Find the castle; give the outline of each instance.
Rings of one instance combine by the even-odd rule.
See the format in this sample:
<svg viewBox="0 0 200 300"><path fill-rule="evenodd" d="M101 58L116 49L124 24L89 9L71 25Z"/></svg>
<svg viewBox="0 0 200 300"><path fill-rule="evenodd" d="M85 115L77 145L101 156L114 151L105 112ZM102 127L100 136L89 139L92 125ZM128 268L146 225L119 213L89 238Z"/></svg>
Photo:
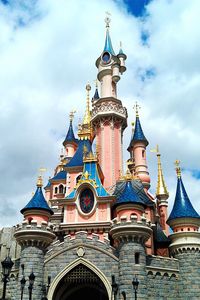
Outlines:
<svg viewBox="0 0 200 300"><path fill-rule="evenodd" d="M199 233L200 217L192 205L185 189L178 160L176 164L177 186L173 208L168 217L168 193L163 174L159 149L156 149L158 164L158 179L155 197L149 192L150 178L146 156L148 141L143 132L136 103L136 118L130 143L128 146L129 158L127 162L127 169L123 174L123 136L127 123L127 111L117 96L117 84L126 69L125 62L127 58L122 49L116 55L113 49L109 30L110 19L106 17L106 36L104 50L96 61L98 83L92 100L90 95L91 85L86 85L86 109L76 137L73 127L74 112L70 113L69 127L63 144L64 150L60 157L60 161L48 183L42 191L42 176L38 177L36 192L26 206L21 210L24 220L13 228L3 228L0 233L0 256L2 261L6 256L8 246L10 250L10 255L14 263L7 288L7 298L13 300L30 299L27 280L30 273L34 272L35 277L31 299L65 300L92 299L98 300L125 299L160 299L175 300L200 299L200 231ZM26 280L22 288L22 279Z"/></svg>

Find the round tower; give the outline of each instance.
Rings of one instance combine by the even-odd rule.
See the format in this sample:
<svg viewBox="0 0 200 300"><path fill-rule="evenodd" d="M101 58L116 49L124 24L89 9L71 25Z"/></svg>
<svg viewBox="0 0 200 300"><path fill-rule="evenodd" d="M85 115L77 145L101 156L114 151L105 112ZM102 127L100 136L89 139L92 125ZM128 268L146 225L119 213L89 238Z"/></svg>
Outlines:
<svg viewBox="0 0 200 300"><path fill-rule="evenodd" d="M173 232L169 237L171 241L170 248L170 254L179 260L180 274L179 287L181 299L199 299L200 290L199 281L200 250L200 234L199 230L200 222L200 217L193 207L188 196L183 183L181 175L181 171L179 165L179 161L176 161L177 167L176 169L177 173L177 187L174 205L170 215L166 223L172 228Z"/></svg>
<svg viewBox="0 0 200 300"><path fill-rule="evenodd" d="M21 253L20 264L24 265L25 277L29 276L33 272L35 276L34 289L33 296L33 300L41 299L42 295L41 286L42 288L44 269L43 270L44 262L44 254L47 248L52 242L56 238L48 224L50 216L54 213L53 212L48 205L43 195L42 188L42 179L40 175L37 183L37 188L35 194L29 202L21 211L24 216L24 220L21 224L16 226L15 234L14 235L17 241L21 246ZM29 294L28 285L24 290L24 295L23 300L29 300ZM17 296L17 299L20 299L20 286L16 292ZM19 280L21 280L22 274L22 270L20 270Z"/></svg>
<svg viewBox="0 0 200 300"><path fill-rule="evenodd" d="M134 131L132 137L128 150L130 153L131 158L132 162L132 166L131 170L133 174L134 175L141 179L145 189L149 189L150 185L150 178L148 170L146 155L146 147L149 145L148 141L145 136L142 129L139 117L139 113L138 111L139 107L137 103L137 101L135 106L136 112L136 118Z"/></svg>
<svg viewBox="0 0 200 300"><path fill-rule="evenodd" d="M149 222L144 215L145 207L149 205L153 206L153 203L147 198L146 202L138 196L132 185L131 179L127 179L124 185L124 189L117 199L114 209L116 213L116 217L113 221L113 224L111 228L110 233L114 241L114 244L119 254L119 285L120 295L124 290L126 294L126 299L133 299L133 289L132 282L135 277L136 276L139 281L138 298L141 299L147 299L146 267L146 255L145 244L152 234L152 230Z"/></svg>
<svg viewBox="0 0 200 300"><path fill-rule="evenodd" d="M115 184L122 170L122 138L123 132L127 125L127 113L126 108L124 108L121 101L117 97L117 84L120 79L120 73L122 74L126 71L125 64L126 55L122 51L116 56L112 46L109 30L110 19L108 17L105 19L106 23L106 37L104 49L101 55L96 62L96 66L98 70L97 78L100 83L100 98L93 101L92 118L92 123L96 140L96 144L99 157L99 161L105 177L104 186L107 188Z"/></svg>

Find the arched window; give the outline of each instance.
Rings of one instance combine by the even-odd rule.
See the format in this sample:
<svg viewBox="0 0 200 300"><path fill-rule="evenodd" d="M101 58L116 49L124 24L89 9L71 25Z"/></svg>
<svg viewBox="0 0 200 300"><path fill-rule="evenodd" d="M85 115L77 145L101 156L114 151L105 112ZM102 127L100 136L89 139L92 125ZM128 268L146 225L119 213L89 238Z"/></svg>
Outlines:
<svg viewBox="0 0 200 300"><path fill-rule="evenodd" d="M64 189L63 185L59 185L59 193L62 194L64 193Z"/></svg>
<svg viewBox="0 0 200 300"><path fill-rule="evenodd" d="M31 221L34 219L31 217L29 217L28 220L28 224L31 225Z"/></svg>
<svg viewBox="0 0 200 300"><path fill-rule="evenodd" d="M58 188L56 186L55 188L55 194L59 193L58 192Z"/></svg>
<svg viewBox="0 0 200 300"><path fill-rule="evenodd" d="M135 255L135 264L139 264L140 262L139 263L140 257L140 253L136 252Z"/></svg>

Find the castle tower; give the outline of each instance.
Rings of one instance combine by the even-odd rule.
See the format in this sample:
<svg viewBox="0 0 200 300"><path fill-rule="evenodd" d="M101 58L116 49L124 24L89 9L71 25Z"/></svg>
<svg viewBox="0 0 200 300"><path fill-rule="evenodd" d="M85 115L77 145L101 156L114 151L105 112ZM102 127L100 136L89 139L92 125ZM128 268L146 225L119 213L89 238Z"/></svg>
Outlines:
<svg viewBox="0 0 200 300"><path fill-rule="evenodd" d="M106 23L106 37L104 49L100 57L97 59L96 64L98 71L97 78L100 83L100 98L93 102L92 117L92 122L96 139L96 144L100 163L105 177L104 186L107 188L115 184L122 169L122 138L123 132L127 125L127 110L122 106L122 102L117 97L117 82L121 79L119 74L125 72L125 62L126 56L122 51L116 56L112 46L109 30L110 19L108 17L105 19Z"/></svg>
<svg viewBox="0 0 200 300"><path fill-rule="evenodd" d="M21 211L24 216L24 220L21 224L16 227L16 230L14 235L17 241L21 246L21 253L20 264L24 266L25 273L25 277L29 276L31 272L34 272L35 277L34 288L34 293L33 300L41 299L42 295L41 287L43 283L43 276L44 254L47 247L54 241L55 235L51 232L51 228L49 227L48 222L50 217L53 213L49 207L43 195L42 188L42 179L40 175L37 184L37 189L34 195L30 201ZM24 295L23 300L29 300L28 290L28 286L24 291ZM20 286L17 291L17 299L20 299ZM20 269L20 278L21 280L22 274Z"/></svg>
<svg viewBox="0 0 200 300"><path fill-rule="evenodd" d="M145 244L152 234L152 229L150 228L150 224L147 220L144 213L147 206L152 206L154 203L147 198L146 201L139 196L133 187L130 174L128 174L123 191L117 198L114 208L116 213L116 217L113 221L113 224L111 228L110 233L114 241L114 245L119 253L119 283L120 295L124 290L126 294L126 299L133 299L133 293L132 280L136 275L140 283L140 287L138 291L138 299L147 299L146 265L146 255Z"/></svg>
<svg viewBox="0 0 200 300"><path fill-rule="evenodd" d="M193 207L188 196L186 191L182 180L181 171L179 165L179 161L176 161L177 165L176 172L177 170L177 187L174 205L170 215L166 223L173 229L173 233L169 236L171 240L170 249L171 255L172 255L179 260L180 274L180 284L179 288L180 292L180 299L198 299L200 294L199 277L200 253L200 234L199 230L200 222L200 217Z"/></svg>
<svg viewBox="0 0 200 300"><path fill-rule="evenodd" d="M136 111L136 115L135 128L133 134L128 150L130 153L131 158L132 162L132 166L131 170L134 175L140 178L143 184L145 189L149 189L150 185L150 178L148 170L147 162L146 157L146 148L149 144L143 132L140 121L139 117L139 113L138 111L139 107L137 103L136 103L135 107Z"/></svg>
<svg viewBox="0 0 200 300"><path fill-rule="evenodd" d="M156 149L158 164L158 176L156 192L157 201L157 205L158 213L160 217L160 224L163 230L166 234L167 235L169 235L169 228L166 222L168 215L167 209L168 207L168 203L167 198L168 200L169 194L165 182L162 169L161 160L161 153L160 155L158 144L156 148Z"/></svg>

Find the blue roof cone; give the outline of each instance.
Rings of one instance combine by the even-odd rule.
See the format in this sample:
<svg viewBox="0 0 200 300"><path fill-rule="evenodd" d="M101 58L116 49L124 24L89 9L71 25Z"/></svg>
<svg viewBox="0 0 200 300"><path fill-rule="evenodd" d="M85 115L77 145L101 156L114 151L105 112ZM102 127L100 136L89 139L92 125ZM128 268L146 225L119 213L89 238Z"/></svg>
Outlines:
<svg viewBox="0 0 200 300"><path fill-rule="evenodd" d="M106 35L105 44L103 52L108 52L113 55L115 55L115 53L113 49L111 40L109 32L109 30L107 27Z"/></svg>
<svg viewBox="0 0 200 300"><path fill-rule="evenodd" d="M167 223L172 220L174 219L181 218L200 218L199 214L196 212L191 203L184 186L181 176L177 178L177 186L175 200L173 208L169 217L167 221Z"/></svg>
<svg viewBox="0 0 200 300"><path fill-rule="evenodd" d="M125 184L123 191L117 196L117 200L116 201L115 206L117 206L121 204L132 203L140 204L144 206L151 206L154 204L148 199L143 199L138 195L137 191L134 190L132 183L129 179Z"/></svg>
<svg viewBox="0 0 200 300"><path fill-rule="evenodd" d="M131 148L134 142L140 142L140 141L145 143L146 147L149 144L148 141L145 136L142 129L139 117L137 114L136 119L134 133L133 133L130 144L128 148L128 150Z"/></svg>
<svg viewBox="0 0 200 300"><path fill-rule="evenodd" d="M22 215L25 211L30 210L43 210L47 211L51 214L53 214L53 212L46 201L43 194L42 189L42 185L37 184L37 188L35 193L32 198L29 202L21 211Z"/></svg>
<svg viewBox="0 0 200 300"><path fill-rule="evenodd" d="M68 131L65 139L63 143L63 145L65 145L69 142L72 142L77 144L77 139L75 137L72 124L72 120L70 120L70 123Z"/></svg>

